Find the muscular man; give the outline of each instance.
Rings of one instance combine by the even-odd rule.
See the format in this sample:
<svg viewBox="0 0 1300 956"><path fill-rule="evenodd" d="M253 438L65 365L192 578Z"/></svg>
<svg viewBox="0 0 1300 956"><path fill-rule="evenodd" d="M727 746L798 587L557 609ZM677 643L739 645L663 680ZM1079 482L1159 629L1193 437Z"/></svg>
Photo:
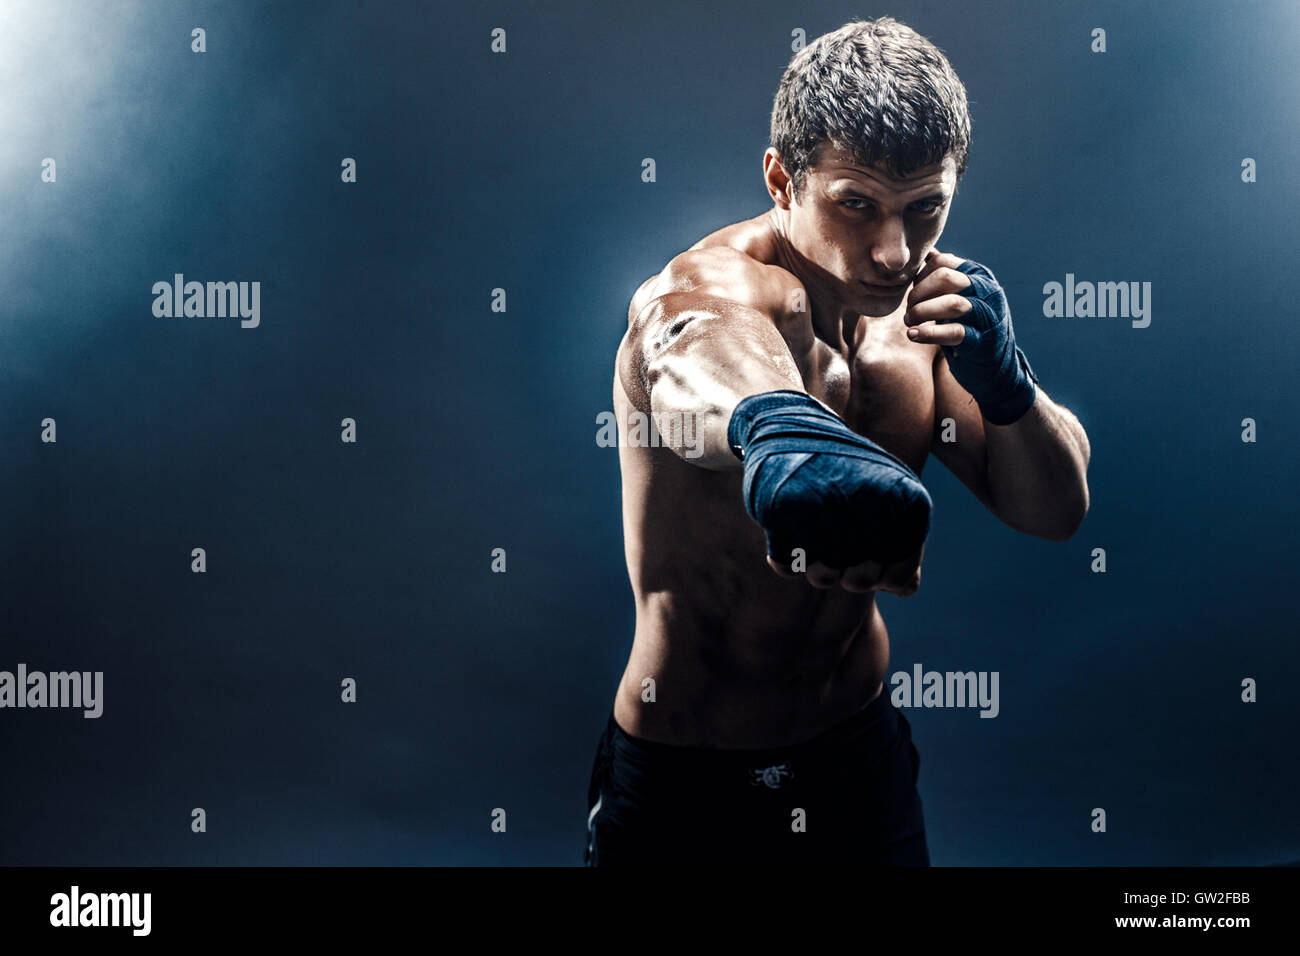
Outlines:
<svg viewBox="0 0 1300 956"><path fill-rule="evenodd" d="M929 864L917 780L920 760L907 723L884 689L890 646L875 593L916 593L932 502L919 477L931 452L999 518L1017 531L1056 541L1070 538L1088 510L1088 440L1076 417L1048 397L1015 340L1005 296L988 268L937 248L971 144L965 90L945 58L930 42L891 18L854 22L817 40L793 57L777 92L763 171L772 209L707 235L637 289L616 360L612 400L624 432L620 450L626 556L636 607L635 641L598 751L589 788L587 864L834 862ZM637 415L659 423L657 444L631 434ZM941 441L944 418L954 421L956 441Z"/></svg>

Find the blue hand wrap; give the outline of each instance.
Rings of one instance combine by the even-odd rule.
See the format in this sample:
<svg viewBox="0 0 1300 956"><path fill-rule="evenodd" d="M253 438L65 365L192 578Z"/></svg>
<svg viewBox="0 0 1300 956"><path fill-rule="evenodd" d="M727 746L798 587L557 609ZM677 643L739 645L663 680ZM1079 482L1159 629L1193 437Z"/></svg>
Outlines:
<svg viewBox="0 0 1300 956"><path fill-rule="evenodd" d="M1037 378L1022 351L1015 343L1009 307L1002 289L990 271L982 265L966 259L956 268L970 277L971 285L960 293L971 299L973 308L961 320L966 326L966 338L958 346L942 346L954 378L977 401L984 419L998 425L1012 424L1023 416L1035 402Z"/></svg>
<svg viewBox="0 0 1300 956"><path fill-rule="evenodd" d="M793 548L803 548L809 567L815 560L838 570L870 560L885 563L918 556L929 529L932 500L917 476L899 459L851 429L825 405L801 391L779 390L748 397L738 404L729 421L728 443L743 463L743 488L746 511L766 531L768 552L777 562L789 567Z"/></svg>

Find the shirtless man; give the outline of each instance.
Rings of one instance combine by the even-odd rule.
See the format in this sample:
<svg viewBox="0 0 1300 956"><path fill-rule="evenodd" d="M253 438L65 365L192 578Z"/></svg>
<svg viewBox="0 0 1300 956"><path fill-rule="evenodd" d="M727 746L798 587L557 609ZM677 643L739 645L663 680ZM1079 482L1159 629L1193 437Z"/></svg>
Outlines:
<svg viewBox="0 0 1300 956"><path fill-rule="evenodd" d="M919 758L907 722L884 690L890 646L875 592L909 596L917 590L932 501L918 479L931 452L987 507L1014 530L1055 541L1071 538L1087 512L1089 443L1078 419L1047 396L1015 341L1005 298L991 271L938 248L971 140L965 90L941 52L907 26L884 18L851 22L795 55L778 88L763 170L772 209L707 235L636 291L615 366L612 400L624 434L620 443L626 557L637 611L634 643L591 774L586 862L591 865L703 862L847 862L929 865L917 780ZM667 424L658 447L631 440L629 418L636 412ZM941 441L944 418L954 421L956 441Z"/></svg>

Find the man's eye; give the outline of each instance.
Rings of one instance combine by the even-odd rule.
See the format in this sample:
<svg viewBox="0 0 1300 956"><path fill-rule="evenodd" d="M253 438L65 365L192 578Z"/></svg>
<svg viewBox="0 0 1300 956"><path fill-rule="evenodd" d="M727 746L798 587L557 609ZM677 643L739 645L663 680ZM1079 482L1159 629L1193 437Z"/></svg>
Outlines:
<svg viewBox="0 0 1300 956"><path fill-rule="evenodd" d="M913 211L926 216L934 215L942 209L942 202L930 200L912 206ZM858 198L850 198L840 201L840 205L853 210L864 210L872 207L872 201Z"/></svg>

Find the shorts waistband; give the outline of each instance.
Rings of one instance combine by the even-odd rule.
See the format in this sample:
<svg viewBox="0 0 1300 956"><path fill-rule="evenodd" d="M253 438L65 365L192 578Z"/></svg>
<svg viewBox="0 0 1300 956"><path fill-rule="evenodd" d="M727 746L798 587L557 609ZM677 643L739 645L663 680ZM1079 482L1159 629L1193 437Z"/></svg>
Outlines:
<svg viewBox="0 0 1300 956"><path fill-rule="evenodd" d="M753 749L724 749L668 744L632 736L618 725L611 712L608 731L615 754L644 766L666 765L724 770L735 767L747 768L777 765L794 761L804 762L817 760L822 754L833 758L850 741L872 736L881 731L893 731L898 715L888 696L889 687L883 686L876 698L852 715L825 731L805 741L777 747Z"/></svg>

